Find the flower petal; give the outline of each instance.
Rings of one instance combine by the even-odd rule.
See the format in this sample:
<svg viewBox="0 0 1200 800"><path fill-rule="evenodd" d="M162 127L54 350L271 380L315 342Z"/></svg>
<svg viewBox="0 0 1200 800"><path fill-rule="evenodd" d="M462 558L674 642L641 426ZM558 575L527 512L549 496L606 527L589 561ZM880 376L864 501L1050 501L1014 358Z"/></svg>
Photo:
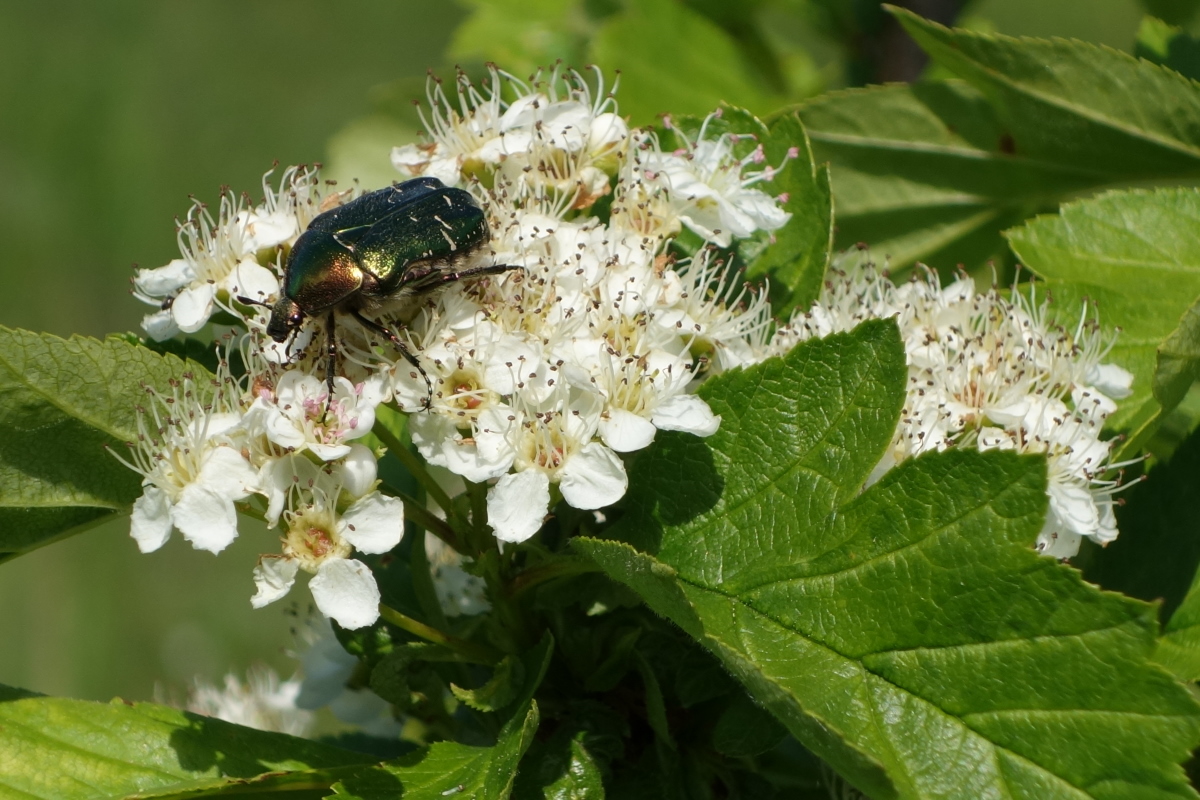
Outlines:
<svg viewBox="0 0 1200 800"><path fill-rule="evenodd" d="M628 481L623 462L611 449L597 442L591 442L567 460L560 473L560 489L565 500L574 508L585 510L597 509L613 504L623 496L628 486Z"/></svg>
<svg viewBox="0 0 1200 800"><path fill-rule="evenodd" d="M373 490L378 476L378 465L374 454L367 446L360 444L350 445L349 451L344 460L335 467L336 473L346 492L356 498L364 496Z"/></svg>
<svg viewBox="0 0 1200 800"><path fill-rule="evenodd" d="M379 616L380 593L369 567L354 559L329 559L321 564L316 575L310 580L309 587L319 610L344 628L351 630L371 625Z"/></svg>
<svg viewBox="0 0 1200 800"><path fill-rule="evenodd" d="M506 474L488 491L487 500L488 520L497 539L506 542L520 543L527 540L540 529L549 507L550 497L548 475L540 470L527 470L522 472Z"/></svg>
<svg viewBox="0 0 1200 800"><path fill-rule="evenodd" d="M289 592L294 583L299 566L295 559L279 556L263 556L253 571L254 579L257 588L256 593L251 599L251 603L254 608L261 608L282 598Z"/></svg>
<svg viewBox="0 0 1200 800"><path fill-rule="evenodd" d="M624 409L614 408L608 410L607 415L599 421L599 433L605 444L617 452L630 452L646 448L653 440L657 430L653 422Z"/></svg>
<svg viewBox="0 0 1200 800"><path fill-rule="evenodd" d="M131 519L131 535L136 541L140 551L144 553L152 552L162 547L168 539L173 526L170 517L170 506L165 492L153 485L149 485L144 488L142 496L134 502Z"/></svg>
<svg viewBox="0 0 1200 800"><path fill-rule="evenodd" d="M193 482L184 488L178 501L171 509L170 516L173 524L196 549L218 553L230 544L237 536L237 516L233 501L229 496L217 492L200 483Z"/></svg>
<svg viewBox="0 0 1200 800"><path fill-rule="evenodd" d="M722 417L713 414L710 408L704 400L694 395L677 395L662 402L655 410L651 418L652 422L658 429L688 432L701 437L706 437L715 433L719 427Z"/></svg>
<svg viewBox="0 0 1200 800"><path fill-rule="evenodd" d="M217 287L207 282L185 289L176 297L171 306L171 311L176 323L181 331L191 333L201 329L211 316Z"/></svg>
<svg viewBox="0 0 1200 800"><path fill-rule="evenodd" d="M362 553L375 554L388 552L398 544L403 536L404 526L404 506L400 499L383 495L378 492L372 492L351 505L344 513L338 523L338 534Z"/></svg>

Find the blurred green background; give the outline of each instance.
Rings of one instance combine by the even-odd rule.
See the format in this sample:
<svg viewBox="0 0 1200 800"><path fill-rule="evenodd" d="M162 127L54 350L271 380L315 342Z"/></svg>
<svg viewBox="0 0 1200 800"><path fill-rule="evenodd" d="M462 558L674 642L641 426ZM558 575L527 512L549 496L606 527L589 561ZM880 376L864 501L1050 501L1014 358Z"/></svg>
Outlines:
<svg viewBox="0 0 1200 800"><path fill-rule="evenodd" d="M870 0L758 0L747 2L656 0L464 0L460 3L360 0L334 4L299 0L181 2L177 0L74 1L51 5L15 1L0 8L0 324L67 335L136 330L144 308L127 294L132 264L157 267L177 255L173 220L188 209L190 194L211 202L224 184L259 198L261 176L272 164L329 163L331 177L377 185L390 179L387 149L412 137L417 123L409 102L420 95L429 67L448 77L455 63L476 69L489 59L519 74L556 58L622 69L622 109L644 123L657 111L703 111L723 97L761 112L829 88L900 77L905 65L862 43L886 42L885 18ZM292 601L254 612L249 605L256 554L277 549L267 531L244 529L242 539L217 559L175 541L149 557L138 554L123 519L0 566L0 683L73 697L149 699L157 682L178 692L197 674L211 680L260 660L289 673L294 615L305 610L308 592L297 590ZM906 4L923 13L946 12L961 24L1012 34L1072 36L1130 51L1144 8L1133 0L983 0L967 4L916 0ZM664 27L691 44L700 69L712 46L734 47L745 68L704 76L663 108L653 58ZM1156 12L1170 17L1172 0L1155 0ZM769 64L757 57L770 50L777 58Z"/></svg>

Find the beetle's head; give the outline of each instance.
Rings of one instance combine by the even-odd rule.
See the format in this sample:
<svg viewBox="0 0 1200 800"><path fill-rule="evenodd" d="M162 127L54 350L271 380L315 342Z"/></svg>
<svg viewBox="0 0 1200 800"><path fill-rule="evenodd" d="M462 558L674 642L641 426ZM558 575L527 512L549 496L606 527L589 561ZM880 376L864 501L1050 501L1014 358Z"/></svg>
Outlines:
<svg viewBox="0 0 1200 800"><path fill-rule="evenodd" d="M267 333L274 341L282 343L302 325L306 316L295 301L283 295L274 305L266 329Z"/></svg>

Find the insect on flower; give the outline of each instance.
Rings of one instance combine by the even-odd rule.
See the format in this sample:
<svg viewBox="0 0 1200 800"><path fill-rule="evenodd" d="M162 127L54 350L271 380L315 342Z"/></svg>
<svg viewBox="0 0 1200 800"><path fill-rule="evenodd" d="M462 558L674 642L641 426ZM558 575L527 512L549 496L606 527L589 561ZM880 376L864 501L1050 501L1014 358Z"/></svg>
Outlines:
<svg viewBox="0 0 1200 800"><path fill-rule="evenodd" d="M326 324L326 382L332 397L338 354L335 336L335 312L349 314L367 329L387 338L422 375L432 398L432 385L416 357L393 331L367 316L394 309L403 303L463 279L501 273L518 267L478 263L491 237L484 212L467 191L446 186L437 178L421 177L374 191L317 216L295 243L287 261L281 294L272 308L266 331L271 338L282 343L294 335L307 319L324 315Z"/></svg>

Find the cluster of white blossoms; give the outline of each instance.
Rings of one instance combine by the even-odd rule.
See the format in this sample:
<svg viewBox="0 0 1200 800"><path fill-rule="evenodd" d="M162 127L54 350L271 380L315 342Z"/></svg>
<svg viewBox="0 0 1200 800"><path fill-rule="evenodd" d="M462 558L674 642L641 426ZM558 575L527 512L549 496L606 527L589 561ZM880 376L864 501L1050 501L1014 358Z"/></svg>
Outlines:
<svg viewBox="0 0 1200 800"><path fill-rule="evenodd" d="M1117 537L1113 495L1121 483L1108 475L1126 465L1109 463L1114 441L1099 438L1106 418L1116 409L1115 401L1129 395L1133 376L1118 366L1100 363L1113 343L1105 340L1086 307L1071 331L1053 323L1048 301L1037 302L1034 285L1027 295L1016 289L1006 298L995 286L980 294L968 275L944 288L932 272L916 272L909 281L897 286L868 263L844 272L832 272L819 300L776 332L772 350L783 353L798 341L849 330L867 319L896 319L904 342L909 370L906 399L892 444L870 479L872 483L900 461L926 452L961 446L1047 455L1049 514L1036 544L1039 551L1062 559L1076 555L1084 535L1103 545Z"/></svg>
<svg viewBox="0 0 1200 800"><path fill-rule="evenodd" d="M648 446L660 429L710 436L721 422L693 391L700 377L762 358L772 326L765 295L742 288L729 265L702 247L694 258L676 261L665 248L685 227L717 247L751 235L767 237L790 218L759 185L776 174L755 137L730 133L716 112L690 133L671 134L681 145L665 153L655 132L629 128L602 87L594 93L580 74L557 71L528 85L494 70L483 90L460 78L454 102L432 82L428 143L397 148L392 157L403 178L432 177L470 192L487 216L491 238L480 259L510 268L500 274L448 286L406 305L403 318L381 310L374 320L399 334L421 365L418 369L348 314L336 317L337 371L330 390L326 348L310 344L316 326L311 320L282 345L265 335L271 304L278 299L291 246L317 215L355 198L361 191L325 192L314 170L293 168L259 205L226 193L215 218L199 203L180 225L181 259L136 274L133 294L156 308L143 322L148 335L159 340L212 323L227 326L221 367L213 380L185 377L170 387L149 390L128 464L143 476L143 495L134 505L132 532L143 552L161 547L175 529L197 548L217 553L236 537L238 511L253 512L281 531L282 551L263 556L255 570L256 608L283 597L303 570L319 610L348 629L376 621L380 593L370 570L354 553L388 553L403 537L404 505L378 489L376 452L356 441L372 430L380 403L406 411L412 441L427 462L487 488L487 521L500 542L522 542L536 533L559 498L577 509L600 509L621 500L628 483L622 455ZM436 565L447 581L444 601L467 614L485 607L477 583L451 562Z"/></svg>

